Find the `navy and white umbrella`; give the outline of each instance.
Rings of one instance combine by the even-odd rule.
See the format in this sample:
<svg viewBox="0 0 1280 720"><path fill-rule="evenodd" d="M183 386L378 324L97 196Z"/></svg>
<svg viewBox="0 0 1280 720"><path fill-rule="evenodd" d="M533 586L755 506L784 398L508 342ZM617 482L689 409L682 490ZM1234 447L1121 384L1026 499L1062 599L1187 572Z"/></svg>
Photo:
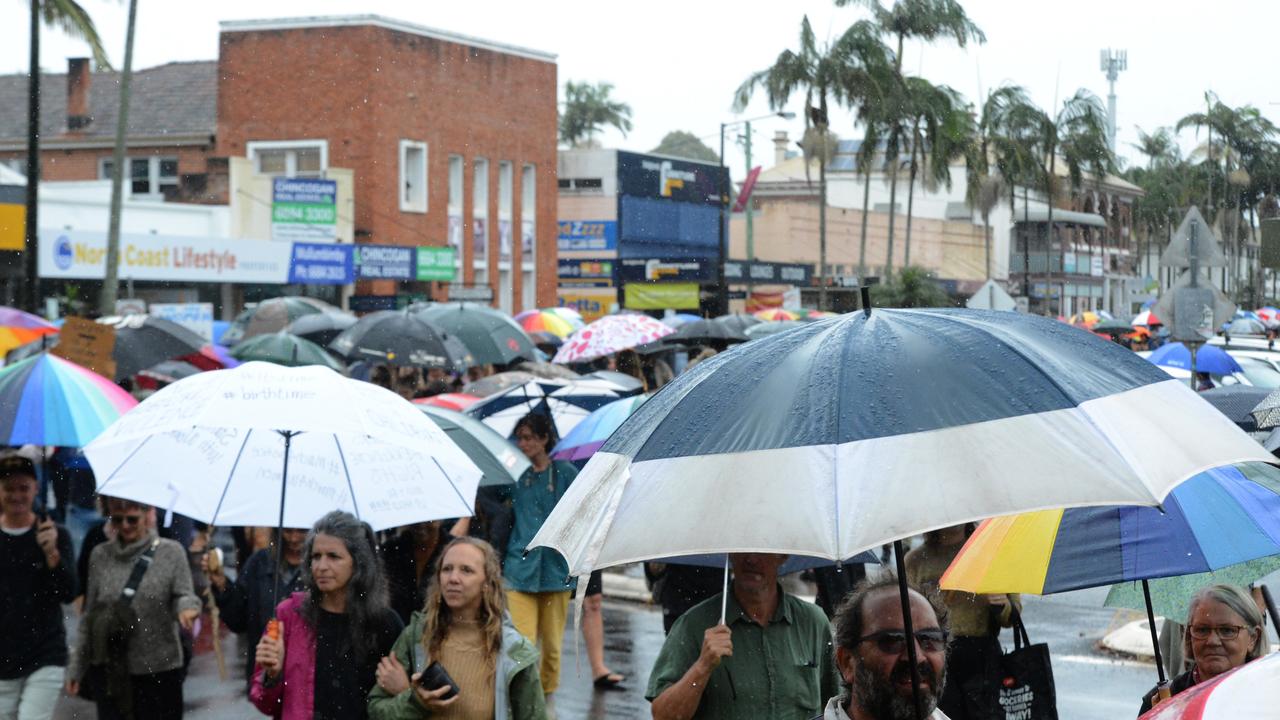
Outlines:
<svg viewBox="0 0 1280 720"><path fill-rule="evenodd" d="M511 436L518 421L531 412L546 414L552 419L559 437L563 437L593 411L629 393L628 389L604 378L584 378L573 380L538 379L505 390L467 408L465 414L478 419L505 437Z"/></svg>
<svg viewBox="0 0 1280 720"><path fill-rule="evenodd" d="M716 552L776 552L838 559L921 532L998 515L1064 506L1158 504L1176 484L1212 466L1274 458L1183 384L1122 347L1049 319L1014 313L960 309L873 310L828 319L731 349L705 361L661 390L626 420L588 463L530 545L553 547L567 558L571 574L652 558Z"/></svg>

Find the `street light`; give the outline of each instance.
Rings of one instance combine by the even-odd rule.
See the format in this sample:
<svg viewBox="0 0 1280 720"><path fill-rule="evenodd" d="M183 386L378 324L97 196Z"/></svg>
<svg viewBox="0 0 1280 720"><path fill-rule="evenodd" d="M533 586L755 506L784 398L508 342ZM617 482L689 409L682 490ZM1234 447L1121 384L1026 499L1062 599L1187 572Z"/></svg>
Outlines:
<svg viewBox="0 0 1280 720"><path fill-rule="evenodd" d="M724 162L725 148L725 129L745 123L748 145L751 141L750 134L750 122L768 119L776 117L789 120L795 118L795 112L779 111L774 113L751 118L720 123L720 141L719 154L721 187L720 193L719 242L720 257L717 266L717 276L720 298L720 314L727 314L729 306L728 289L725 276L725 265L728 253L728 241L726 229L726 209L729 192L729 174Z"/></svg>

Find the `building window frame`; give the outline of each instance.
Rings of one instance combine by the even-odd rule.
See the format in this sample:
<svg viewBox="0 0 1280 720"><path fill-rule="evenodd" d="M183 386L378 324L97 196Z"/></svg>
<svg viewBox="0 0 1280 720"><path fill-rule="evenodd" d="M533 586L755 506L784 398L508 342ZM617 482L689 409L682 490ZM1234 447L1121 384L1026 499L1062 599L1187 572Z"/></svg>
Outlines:
<svg viewBox="0 0 1280 720"><path fill-rule="evenodd" d="M429 161L428 144L424 141L400 139L398 148L399 172L398 196L400 212L427 214L429 206L428 177L428 165Z"/></svg>
<svg viewBox="0 0 1280 720"><path fill-rule="evenodd" d="M130 172L124 179L124 188L127 196L136 199L165 199L165 188L172 188L176 192L180 185L179 161L176 156L158 155L147 155L141 156L134 155L124 157ZM98 176L100 180L112 180L111 169L114 159L111 155L98 158ZM139 163L146 163L146 178L134 174L135 166ZM135 182L146 182L147 192L135 191ZM173 163L173 173L162 173L164 163Z"/></svg>
<svg viewBox="0 0 1280 720"><path fill-rule="evenodd" d="M327 139L301 139L296 140L246 141L246 156L252 160L255 174L275 174L260 172L260 156L271 151L285 151L285 177L324 177L329 165L328 143ZM320 158L319 170L314 173L308 171L300 175L297 169L297 150L318 149Z"/></svg>

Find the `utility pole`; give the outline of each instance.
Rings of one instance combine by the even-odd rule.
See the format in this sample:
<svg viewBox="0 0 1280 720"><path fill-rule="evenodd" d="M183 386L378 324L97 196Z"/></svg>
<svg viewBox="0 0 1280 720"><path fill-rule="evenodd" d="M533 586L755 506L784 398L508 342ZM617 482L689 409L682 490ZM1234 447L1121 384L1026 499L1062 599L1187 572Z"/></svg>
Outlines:
<svg viewBox="0 0 1280 720"><path fill-rule="evenodd" d="M1114 155L1116 147L1116 136L1117 118L1115 84L1121 71L1127 70L1127 50L1104 49L1100 53L1100 69L1105 73L1109 83L1108 106L1108 144Z"/></svg>
<svg viewBox="0 0 1280 720"><path fill-rule="evenodd" d="M748 302L750 302L753 289L753 280L751 275L749 262L754 261L753 214L749 197L748 202L744 203L746 246L746 258L748 262L748 269L746 275ZM749 177L752 169L752 130L751 121L747 120L745 124L745 177Z"/></svg>
<svg viewBox="0 0 1280 720"><path fill-rule="evenodd" d="M717 287L718 297L716 315L728 314L729 302L729 293L725 273L725 264L728 258L728 244L726 230L726 214L725 210L729 193L729 174L724 164L725 150L725 129L730 124L721 122L720 127L719 166L717 170L720 180L718 184L719 194L719 237L719 251L720 255L717 265Z"/></svg>
<svg viewBox="0 0 1280 720"><path fill-rule="evenodd" d="M137 0L130 0L129 4L124 65L120 74L118 113L113 153L113 171L104 280L99 299L99 311L103 316L114 314L119 288L118 276L120 233L123 191L123 180L126 170L126 146L133 50L136 21ZM133 295L132 278L130 278L129 297Z"/></svg>
<svg viewBox="0 0 1280 720"><path fill-rule="evenodd" d="M30 71L28 97L28 134L26 168L25 222L23 256L23 289L19 302L30 312L39 314L40 293L37 262L38 240L38 188L40 172L39 142L40 124L40 85L41 81L39 59L40 21L40 0L30 0Z"/></svg>

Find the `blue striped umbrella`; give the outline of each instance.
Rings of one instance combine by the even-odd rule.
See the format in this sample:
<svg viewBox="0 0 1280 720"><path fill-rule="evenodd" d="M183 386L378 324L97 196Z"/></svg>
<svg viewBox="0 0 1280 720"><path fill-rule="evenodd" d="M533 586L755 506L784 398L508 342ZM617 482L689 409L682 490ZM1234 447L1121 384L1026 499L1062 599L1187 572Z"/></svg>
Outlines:
<svg viewBox="0 0 1280 720"><path fill-rule="evenodd" d="M839 559L917 533L998 515L1056 507L1159 503L1175 485L1205 469L1237 462L1275 459L1182 383L1124 348L1052 320L1016 313L959 309L873 310L827 319L731 349L696 366L649 399L600 447L530 545L554 547L566 557L572 574L644 559L716 552L777 552Z"/></svg>

